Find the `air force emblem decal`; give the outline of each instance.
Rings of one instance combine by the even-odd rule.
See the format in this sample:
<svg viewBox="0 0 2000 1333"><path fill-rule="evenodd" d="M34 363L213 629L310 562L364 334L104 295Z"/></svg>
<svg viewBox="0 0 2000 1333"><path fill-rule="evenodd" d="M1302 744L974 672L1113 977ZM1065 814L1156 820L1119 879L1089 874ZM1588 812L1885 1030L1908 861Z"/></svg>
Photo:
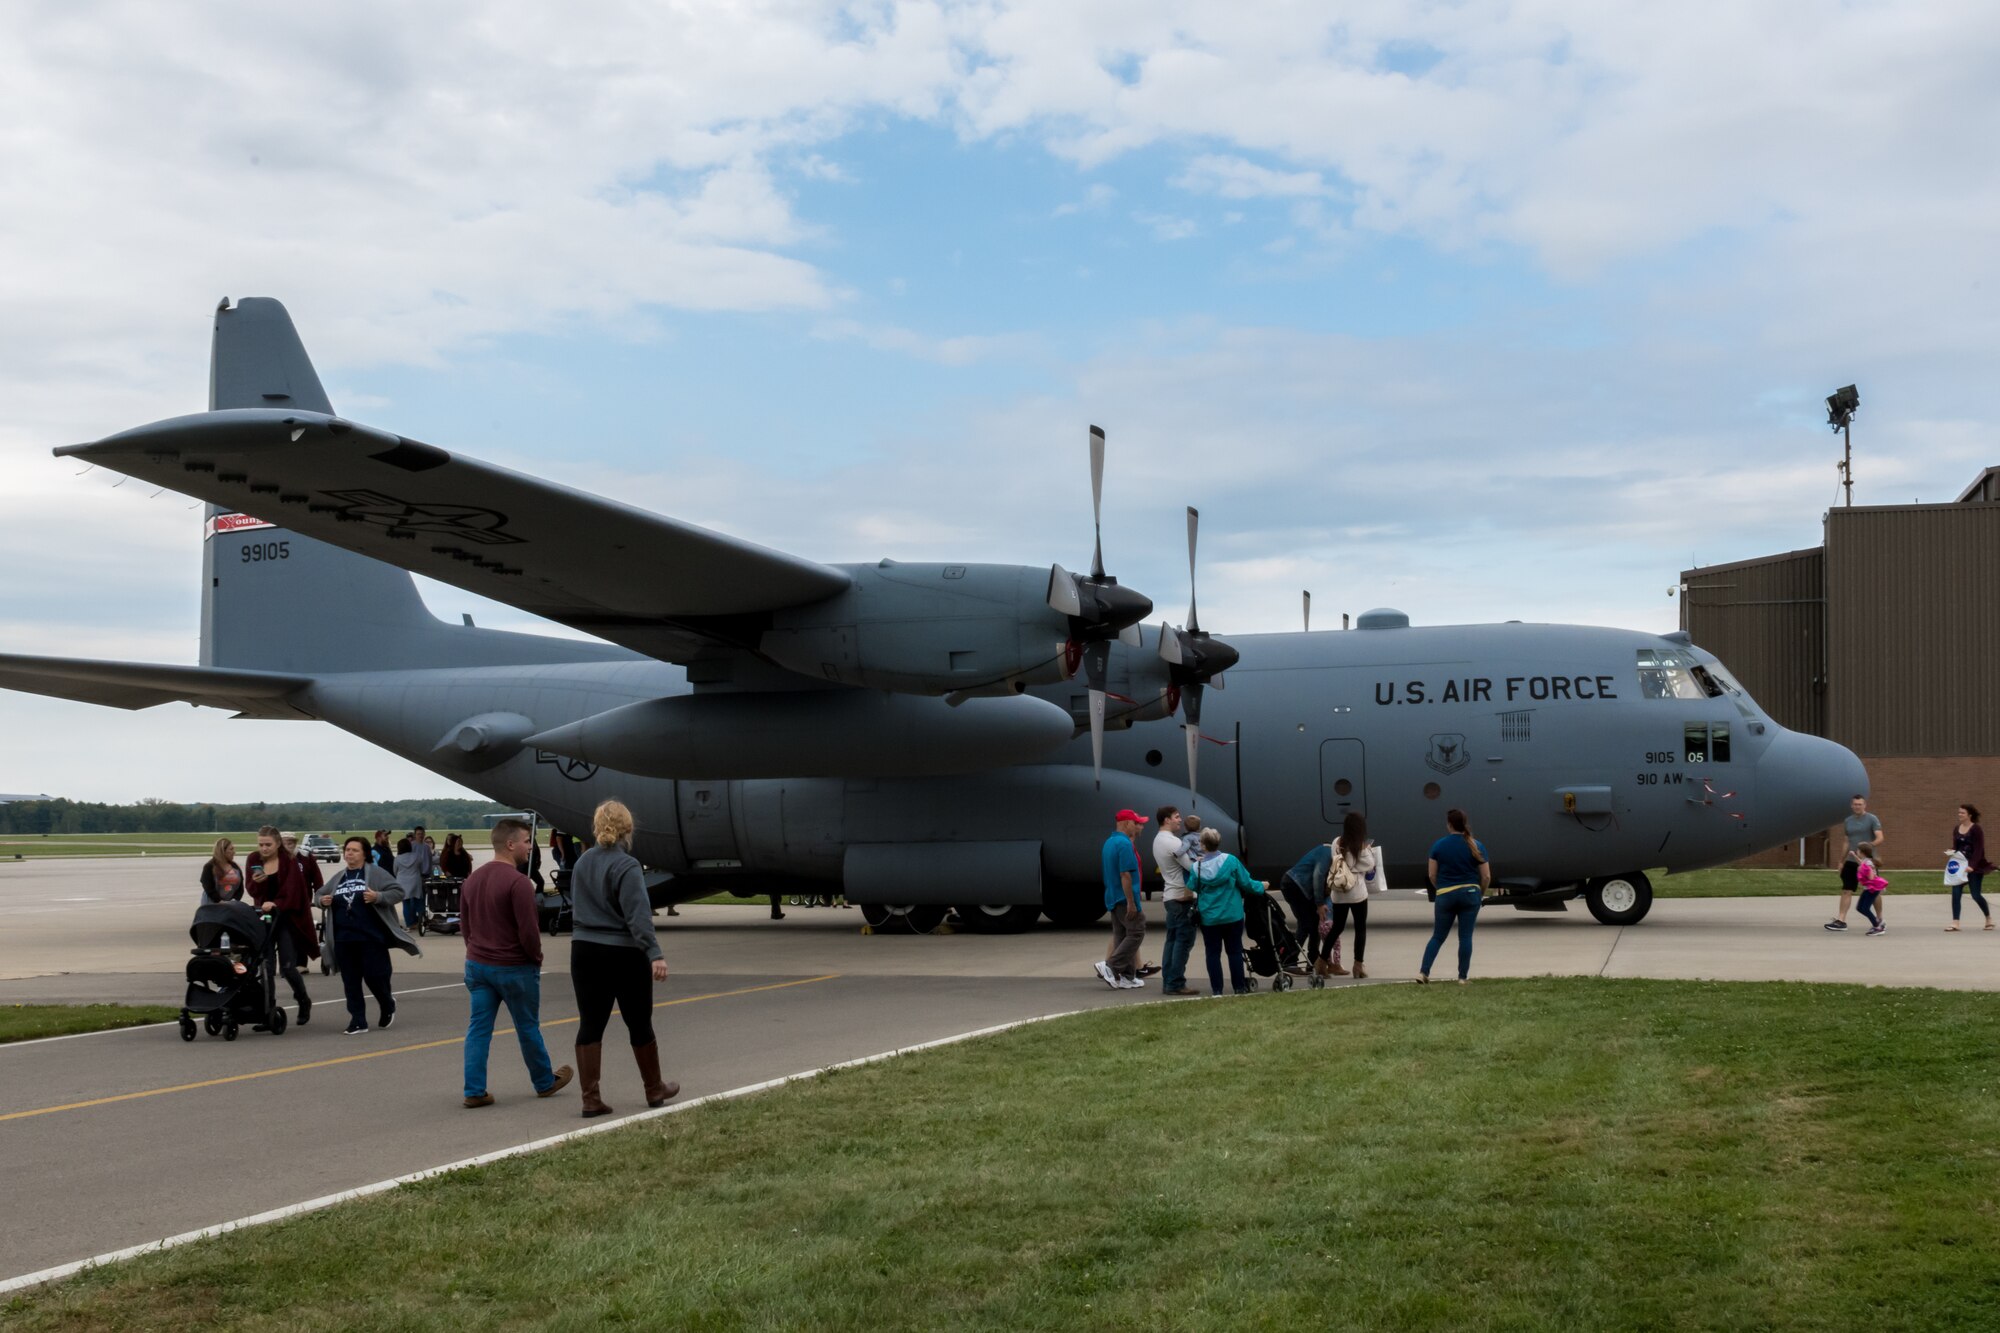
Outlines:
<svg viewBox="0 0 2000 1333"><path fill-rule="evenodd" d="M1428 765L1441 774L1450 775L1466 767L1469 762L1464 735L1459 733L1432 734L1426 761Z"/></svg>

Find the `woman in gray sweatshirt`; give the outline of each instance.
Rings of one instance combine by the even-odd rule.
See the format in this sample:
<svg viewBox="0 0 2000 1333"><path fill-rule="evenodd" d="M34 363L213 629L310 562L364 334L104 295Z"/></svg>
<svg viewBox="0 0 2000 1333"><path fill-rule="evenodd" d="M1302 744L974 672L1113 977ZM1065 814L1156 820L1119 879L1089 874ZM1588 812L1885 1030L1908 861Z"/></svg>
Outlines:
<svg viewBox="0 0 2000 1333"><path fill-rule="evenodd" d="M614 1004L626 1026L649 1108L662 1107L679 1092L679 1084L661 1079L658 1044L652 1026L652 984L666 980L668 970L654 930L643 871L629 850L634 826L629 809L615 800L599 805L593 819L595 845L582 853L569 875L574 917L571 976L580 1018L575 1054L584 1118L610 1113L600 1096L601 1044Z"/></svg>

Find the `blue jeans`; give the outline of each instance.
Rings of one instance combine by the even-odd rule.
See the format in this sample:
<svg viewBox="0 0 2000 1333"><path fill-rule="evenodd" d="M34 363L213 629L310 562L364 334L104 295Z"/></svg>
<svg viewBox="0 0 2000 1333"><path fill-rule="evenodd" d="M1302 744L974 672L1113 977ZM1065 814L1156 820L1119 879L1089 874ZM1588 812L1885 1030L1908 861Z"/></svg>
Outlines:
<svg viewBox="0 0 2000 1333"><path fill-rule="evenodd" d="M1473 949L1473 934L1481 902L1481 891L1475 886L1439 893L1434 903L1434 930L1423 954L1422 973L1428 976L1438 954L1455 921L1458 929L1458 976L1462 980L1467 978Z"/></svg>
<svg viewBox="0 0 2000 1333"><path fill-rule="evenodd" d="M1973 902L1990 921L1991 911L1982 893L1983 874L1969 874L1967 885L1952 885L1952 919L1955 924L1959 919L1963 892L1969 892Z"/></svg>
<svg viewBox="0 0 2000 1333"><path fill-rule="evenodd" d="M551 1062L539 1029L539 969L532 965L490 965L467 960L464 966L464 981L470 996L470 1017L464 1047L464 1096L474 1098L485 1094L488 1055L498 1008L504 1003L515 1026L516 1038L536 1092L543 1092L556 1082Z"/></svg>
<svg viewBox="0 0 2000 1333"><path fill-rule="evenodd" d="M1222 973L1221 956L1226 950L1233 992L1242 993L1246 986L1242 942L1244 931L1244 921L1239 919L1232 922L1215 925L1203 923L1200 928L1205 950L1206 963L1212 995L1222 995Z"/></svg>
<svg viewBox="0 0 2000 1333"><path fill-rule="evenodd" d="M1191 957L1198 926L1194 900L1169 900L1165 902L1166 936L1162 965L1164 987L1168 992L1186 988L1186 967Z"/></svg>

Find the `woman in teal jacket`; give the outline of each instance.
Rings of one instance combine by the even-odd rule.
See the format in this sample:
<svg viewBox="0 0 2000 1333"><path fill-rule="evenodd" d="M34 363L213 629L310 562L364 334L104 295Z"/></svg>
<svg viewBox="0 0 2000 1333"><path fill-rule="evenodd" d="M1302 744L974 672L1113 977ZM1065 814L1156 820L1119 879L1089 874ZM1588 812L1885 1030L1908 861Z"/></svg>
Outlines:
<svg viewBox="0 0 2000 1333"><path fill-rule="evenodd" d="M1266 883L1252 880L1238 859L1221 851L1221 834L1210 827L1200 833L1203 855L1190 872L1190 882L1195 890L1212 996L1222 995L1221 955L1226 949L1234 994L1248 993L1242 945L1245 918L1244 903L1245 895L1265 893Z"/></svg>

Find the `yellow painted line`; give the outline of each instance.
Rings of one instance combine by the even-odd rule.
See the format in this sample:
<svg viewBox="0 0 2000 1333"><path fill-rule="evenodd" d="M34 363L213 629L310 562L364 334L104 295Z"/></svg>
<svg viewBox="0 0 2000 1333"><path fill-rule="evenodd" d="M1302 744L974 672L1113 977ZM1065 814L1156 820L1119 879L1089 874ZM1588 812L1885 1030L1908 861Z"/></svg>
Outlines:
<svg viewBox="0 0 2000 1333"><path fill-rule="evenodd" d="M464 1036L460 1036L283 1067L227 1076L209 1080L123 1094L43 1108L0 1114L0 1122L15 1120L200 1089L330 1067L394 1055L463 1044ZM807 985L837 979L841 974L826 975L663 1001L653 1005L655 1009L690 1003ZM571 1017L540 1024L544 1028L580 1023L580 1017ZM494 1036L512 1035L515 1028L495 1028Z"/></svg>

